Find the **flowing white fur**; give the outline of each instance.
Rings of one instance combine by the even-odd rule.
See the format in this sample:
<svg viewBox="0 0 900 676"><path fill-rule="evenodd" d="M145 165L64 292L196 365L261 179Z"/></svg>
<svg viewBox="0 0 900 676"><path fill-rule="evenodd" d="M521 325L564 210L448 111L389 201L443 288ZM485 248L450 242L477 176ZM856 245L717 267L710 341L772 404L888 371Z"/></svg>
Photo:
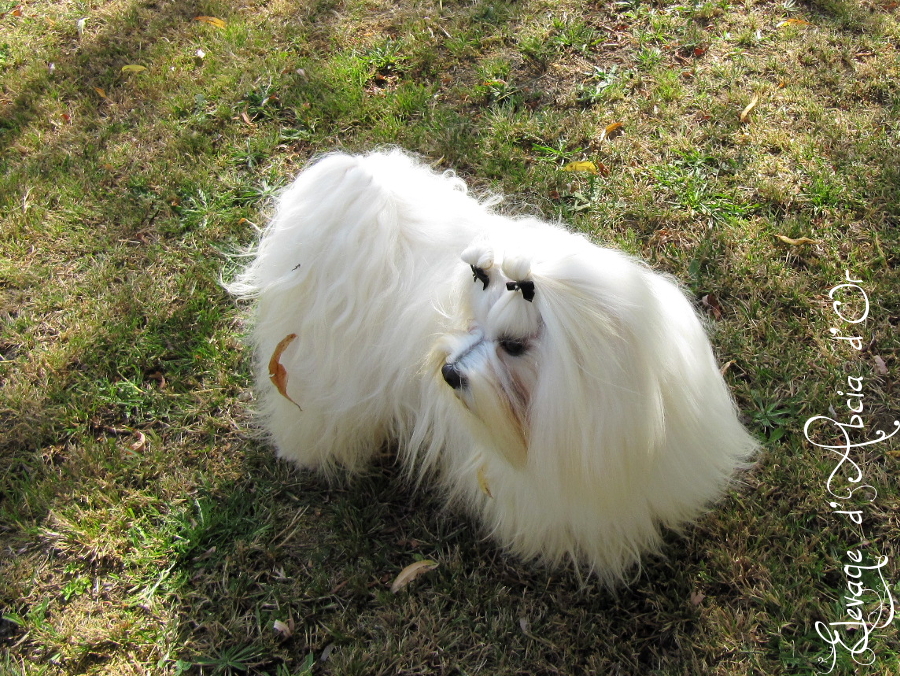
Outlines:
<svg viewBox="0 0 900 676"><path fill-rule="evenodd" d="M465 184L451 173L437 173L398 150L359 156L328 154L303 171L281 197L276 214L262 237L254 260L230 287L236 295L256 299L252 338L261 419L280 456L324 473L360 470L385 443L396 443L404 466L420 476L434 476L452 501L463 504L501 546L522 557L557 564L568 558L612 585L625 578L643 553L658 548L661 527L677 528L695 518L727 489L731 475L753 455L757 445L741 425L703 327L690 302L673 281L620 252L595 246L584 237L538 220L506 218L467 194ZM287 375L287 398L271 383L268 366L278 343L291 333L298 336L279 357ZM459 379L455 390L441 373L447 363Z"/></svg>

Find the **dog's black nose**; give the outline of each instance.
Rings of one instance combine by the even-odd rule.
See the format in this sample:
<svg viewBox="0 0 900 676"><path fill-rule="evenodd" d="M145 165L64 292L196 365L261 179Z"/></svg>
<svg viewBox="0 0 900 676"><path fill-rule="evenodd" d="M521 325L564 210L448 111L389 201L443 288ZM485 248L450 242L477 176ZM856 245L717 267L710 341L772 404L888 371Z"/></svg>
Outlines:
<svg viewBox="0 0 900 676"><path fill-rule="evenodd" d="M442 376L448 385L454 389L459 389L465 386L466 380L464 376L459 371L456 365L452 363L446 363L441 369Z"/></svg>

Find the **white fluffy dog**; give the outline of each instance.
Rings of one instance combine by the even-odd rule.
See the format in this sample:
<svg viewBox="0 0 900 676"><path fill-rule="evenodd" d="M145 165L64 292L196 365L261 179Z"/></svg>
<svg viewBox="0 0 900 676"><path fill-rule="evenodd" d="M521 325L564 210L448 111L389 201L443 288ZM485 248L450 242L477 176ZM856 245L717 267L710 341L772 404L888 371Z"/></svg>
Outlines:
<svg viewBox="0 0 900 676"><path fill-rule="evenodd" d="M757 444L742 427L699 317L676 283L620 252L595 246L584 237L532 218L510 219L468 195L464 182L451 173L437 173L398 150L358 156L331 153L309 166L282 195L276 215L262 237L255 259L230 288L234 293L257 300L252 336L261 413L280 456L317 471L358 470L385 444L396 442L404 466L419 476L436 476L452 501L464 504L496 541L518 556L554 564L568 558L614 585L645 552L658 547L660 526L676 527L698 516L726 487L733 472L752 456Z"/></svg>

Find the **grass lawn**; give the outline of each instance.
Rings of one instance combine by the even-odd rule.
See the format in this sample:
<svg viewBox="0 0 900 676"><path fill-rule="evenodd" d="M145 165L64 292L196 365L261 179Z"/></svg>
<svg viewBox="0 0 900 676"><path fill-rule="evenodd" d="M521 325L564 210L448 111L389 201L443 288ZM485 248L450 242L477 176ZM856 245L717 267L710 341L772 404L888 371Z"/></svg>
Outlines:
<svg viewBox="0 0 900 676"><path fill-rule="evenodd" d="M900 13L896 0L633 0L594 2L567 0L0 0L0 674L578 674L659 675L900 674L900 641L890 599L900 596L900 433L888 439L900 412ZM248 359L241 342L246 311L221 289L264 223L274 195L314 154L339 147L360 150L398 144L458 172L479 190L505 192L510 211L539 213L641 257L684 281L713 325L713 340L749 427L765 444L758 464L717 508L682 535L669 535L664 557L649 558L636 582L614 594L565 570L547 571L504 556L462 517L444 512L435 496L405 486L388 456L366 477L331 487L276 460L253 434ZM399 570L421 558L440 564L395 595L389 589Z"/></svg>

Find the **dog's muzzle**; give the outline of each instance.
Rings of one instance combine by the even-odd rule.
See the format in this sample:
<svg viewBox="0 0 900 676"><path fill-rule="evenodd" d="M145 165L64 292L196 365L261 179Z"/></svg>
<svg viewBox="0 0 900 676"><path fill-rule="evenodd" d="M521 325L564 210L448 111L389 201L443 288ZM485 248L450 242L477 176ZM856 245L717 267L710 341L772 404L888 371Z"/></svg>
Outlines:
<svg viewBox="0 0 900 676"><path fill-rule="evenodd" d="M455 363L445 363L441 369L441 373L446 383L455 390L461 389L467 386L467 379L459 370Z"/></svg>

